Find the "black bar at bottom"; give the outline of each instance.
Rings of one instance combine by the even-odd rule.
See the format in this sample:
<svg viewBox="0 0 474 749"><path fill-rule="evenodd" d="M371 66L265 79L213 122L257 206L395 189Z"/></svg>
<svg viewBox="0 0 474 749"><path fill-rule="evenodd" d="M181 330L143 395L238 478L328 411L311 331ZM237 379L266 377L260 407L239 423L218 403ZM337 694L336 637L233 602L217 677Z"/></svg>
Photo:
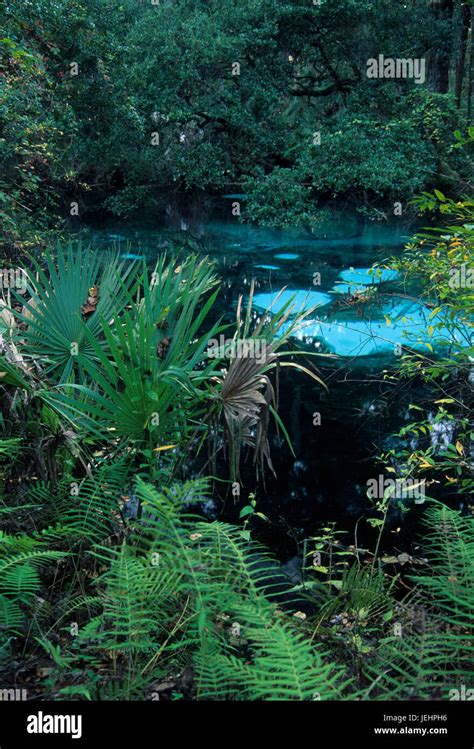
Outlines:
<svg viewBox="0 0 474 749"><path fill-rule="evenodd" d="M267 746L273 738L282 740L284 729L285 741L315 745L331 741L336 747L345 742L366 747L448 747L452 749L473 749L474 739L471 725L473 711L469 701L403 702L236 702L71 702L13 701L0 703L0 749L18 749L22 747L94 747L98 746L139 748L173 742L204 742L209 740L225 744L230 737L234 746L239 739L247 743L257 734L265 738Z"/></svg>

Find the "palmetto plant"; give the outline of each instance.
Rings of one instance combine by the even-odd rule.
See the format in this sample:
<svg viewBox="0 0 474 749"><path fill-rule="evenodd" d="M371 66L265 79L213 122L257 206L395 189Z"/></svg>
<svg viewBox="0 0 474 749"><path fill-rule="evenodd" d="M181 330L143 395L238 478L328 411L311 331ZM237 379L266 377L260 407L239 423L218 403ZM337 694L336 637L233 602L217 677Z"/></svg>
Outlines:
<svg viewBox="0 0 474 749"><path fill-rule="evenodd" d="M111 448L120 449L127 438L129 449L139 448L150 464L157 463L152 450L184 445L192 434L203 429L202 403L206 393L199 391L213 370L213 364L204 354L209 336L221 329L211 325L206 332L204 323L216 297L216 281L208 261L190 257L180 265L162 256L150 275L145 265L125 268L114 257L99 261L97 254L80 247L74 250L58 250L57 268L49 259L44 270L36 263L36 275L30 272L28 288L30 295L21 314L16 307L9 312L17 322L14 338L9 345L17 347L21 357L19 361L4 352L0 374L4 398L12 405L12 386L25 395L29 407L37 403L60 416L65 434L75 434L79 429L92 440L105 439ZM84 306L90 285L95 285L97 305L84 317Z"/></svg>
<svg viewBox="0 0 474 749"><path fill-rule="evenodd" d="M71 243L66 249L58 247L56 252L45 259L45 267L32 256L31 260L32 270L27 272L26 296L16 295L17 301L23 303L23 312L15 311L15 316L23 325L19 347L20 353L30 362L37 361L51 382L82 381L88 377L83 366L95 357L88 334L100 336L101 319L110 320L123 309L137 280L132 264L121 263L117 256L101 255L79 245L74 247ZM98 301L94 312L86 317L82 313L90 288L99 288Z"/></svg>
<svg viewBox="0 0 474 749"><path fill-rule="evenodd" d="M229 341L264 342L264 358L248 355L227 357L223 351L212 358L207 355L208 341L230 327L206 322L217 298L217 280L207 259L190 256L181 263L163 254L150 274L145 264L125 269L114 257L103 265L89 249L71 247L58 253L57 267L48 259L45 271L36 263L36 275L29 273L29 294L23 313L13 310L18 322L15 341L22 358L22 368L5 359L4 381L24 388L62 417L69 430L81 430L95 440L107 440L110 448L136 450L153 466L150 477L156 469L156 451L175 449L175 464L192 444L197 452L208 438L215 470L219 435L223 433L233 480L239 476L241 446L254 447L257 472L267 464L272 468L267 434L271 417L290 441L277 412L278 392L278 373L281 367L294 367L321 382L314 371L282 356L282 349L308 313L296 314L291 299L275 315L270 308L255 325L252 316L253 286L244 316L241 298L238 303L235 331ZM84 304L91 283L95 289L95 301L84 320ZM274 385L269 377L273 372L277 377ZM299 352L287 351L291 358Z"/></svg>
<svg viewBox="0 0 474 749"><path fill-rule="evenodd" d="M201 328L215 300L215 292L208 298L204 297L216 283L207 263L190 258L178 268L161 257L150 278L146 269L142 269L142 280L129 307L110 321L102 319L99 325L99 336L88 330L85 335L93 356L83 365L88 377L88 384L64 386L51 396L50 402L72 421L79 420L90 431L98 435L121 439L126 437L142 447L153 449L186 442L204 395L200 387L213 371L213 361L206 361L205 352L210 331L203 333ZM215 326L210 329L211 336L219 327Z"/></svg>

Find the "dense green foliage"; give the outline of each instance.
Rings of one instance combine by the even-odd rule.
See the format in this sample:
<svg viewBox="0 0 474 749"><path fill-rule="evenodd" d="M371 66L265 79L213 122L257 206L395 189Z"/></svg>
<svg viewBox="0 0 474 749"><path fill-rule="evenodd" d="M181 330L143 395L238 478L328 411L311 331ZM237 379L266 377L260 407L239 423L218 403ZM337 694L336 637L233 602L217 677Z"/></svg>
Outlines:
<svg viewBox="0 0 474 749"><path fill-rule="evenodd" d="M285 347L301 318L281 337L275 337L292 308L288 304L278 315L265 315L252 331L249 310L236 326L243 336L265 337L268 355L257 365L251 357L232 360L227 370L222 350L217 358L206 357L206 342L223 328L218 324L206 328L206 318L215 299L215 278L206 260L161 258L153 273L136 264L121 268L114 259L100 264L87 249L65 250L30 273L22 312L16 303L2 309L2 436L0 445L3 530L0 551L1 668L22 652L28 682L28 663L41 664L34 680L39 694L86 699L293 699L297 700L442 698L472 670L472 593L474 566L474 519L433 500L427 500L422 553L405 571L395 571L399 558L388 556L380 543L391 498L389 490L369 522L380 532L374 551L339 543L336 530L327 528L305 544L303 583L292 586L275 560L252 536L255 500L241 510L242 525L206 520L199 511L213 494L209 479L186 480L186 463L207 440L212 447L208 470L213 466L221 434L232 480L237 477L242 456L253 446L257 466L272 465L265 431L271 414L285 430L272 403L272 373L285 363ZM435 457L427 451L403 455L410 472L440 468L455 493L468 491L462 411L465 397L462 377L449 384L454 364L450 357L424 360L422 372L431 382L440 378L452 397L439 404L456 418L456 446ZM427 281L436 273L438 294L450 276L472 247L464 235L454 251L409 248L405 260ZM90 283L101 290L92 314L84 319L80 302ZM400 370L408 378L419 368L420 356L406 351ZM453 295L457 314L465 309L463 293ZM469 202L451 207L466 220ZM457 374L468 353L455 352ZM418 423L408 429L429 431L433 424ZM452 247L452 238L443 233L441 240ZM462 235L463 222L451 230ZM172 340L163 351L163 336Z"/></svg>
<svg viewBox="0 0 474 749"><path fill-rule="evenodd" d="M443 328L442 320L448 320L447 332L441 339L442 348L435 353L429 339L425 344L426 352L405 351L401 358L401 368L392 376L403 381L421 381L429 386L429 395L425 401L410 405L414 421L403 427L400 436L406 440L414 436L422 440L420 448L414 451L404 450L386 456L388 460L404 461L408 475L426 480L428 484L442 483L448 496L460 494L468 498L474 488L469 460L471 435L472 389L472 365L474 350L472 343L472 313L474 305L474 274L472 270L472 260L474 245L474 202L469 199L454 201L437 190L433 194L425 193L414 201L422 211L437 212L442 218L444 225L421 232L407 247L402 257L391 262L391 266L402 274L409 292L418 294L431 308L427 330L430 338ZM453 436L448 446L441 450L427 439L437 425L452 427Z"/></svg>
<svg viewBox="0 0 474 749"><path fill-rule="evenodd" d="M436 3L414 2L403 5L384 0L344 0L310 3L305 0L181 1L148 2L96 0L7 0L1 11L5 34L1 42L2 103L0 112L2 184L0 194L8 246L39 245L44 232L59 225L60 217L83 216L90 207L105 206L121 216L143 206L162 209L172 196L185 192L248 193L245 218L275 224L313 223L316 201L339 195L358 205L373 206L391 214L393 201L404 201L432 183L454 186L466 173L466 166L454 147L452 132L465 126L471 81L466 41L469 23L459 2L446 2L441 11ZM426 60L426 80L367 78L367 59L380 55ZM451 89L445 84L451 70Z"/></svg>

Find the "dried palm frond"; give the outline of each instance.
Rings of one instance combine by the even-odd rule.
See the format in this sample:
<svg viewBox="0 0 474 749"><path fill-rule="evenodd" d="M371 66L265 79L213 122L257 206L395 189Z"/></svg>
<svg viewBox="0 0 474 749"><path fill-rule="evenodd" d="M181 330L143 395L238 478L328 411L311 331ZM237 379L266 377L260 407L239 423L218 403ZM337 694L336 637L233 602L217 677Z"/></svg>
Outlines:
<svg viewBox="0 0 474 749"><path fill-rule="evenodd" d="M251 356L233 359L222 381L220 396L225 425L225 435L231 458L231 473L233 481L239 479L240 446L244 444L254 447L255 452L254 457L258 473L263 464L264 458L272 471L268 440L269 410L270 406L275 406L275 392L269 377L261 370L270 363L277 361L277 356L272 350L267 348L264 362Z"/></svg>
<svg viewBox="0 0 474 749"><path fill-rule="evenodd" d="M254 462L258 476L263 473L265 463L274 474L271 460L268 433L271 414L275 420L277 428L281 428L291 448L290 440L278 413L278 390L279 370L281 366L291 366L310 376L325 387L323 381L311 370L294 361L281 361L282 354L299 355L299 351L281 351L282 347L296 331L303 320L313 310L297 313L291 298L275 315L271 313L271 305L255 323L252 318L252 309L254 286L252 282L246 309L243 315L242 295L238 300L235 335L229 342L232 353L228 368L222 370L222 376L213 378L212 398L209 419L212 426L212 447L209 452L215 460L217 437L220 425L224 422L224 445L229 451L231 481L240 481L239 465L242 445L254 448ZM275 369L276 383L274 387L269 375ZM225 352L221 350L220 355L224 360ZM282 289L274 301L282 294Z"/></svg>

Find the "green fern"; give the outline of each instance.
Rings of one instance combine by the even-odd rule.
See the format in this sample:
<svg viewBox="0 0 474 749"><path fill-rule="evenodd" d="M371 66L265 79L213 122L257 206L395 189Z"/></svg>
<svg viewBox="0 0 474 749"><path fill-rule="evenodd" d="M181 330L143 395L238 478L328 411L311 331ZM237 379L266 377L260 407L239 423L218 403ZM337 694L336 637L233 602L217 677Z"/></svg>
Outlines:
<svg viewBox="0 0 474 749"><path fill-rule="evenodd" d="M138 479L137 489L142 505L142 523L119 552L99 547L95 553L110 568L97 582L101 588L102 614L84 628L79 639L106 651L117 651L127 658L131 674L127 692L143 689L143 677L155 675L161 659L166 658L177 663L194 661L196 670L196 698L222 699L232 694L238 694L249 699L327 699L342 695L347 681L342 668L334 664L328 656L298 629L300 622L281 612L264 594L275 572L275 561L257 544L248 542L241 534L241 530L222 523L207 523L185 511L185 502L191 490L194 496L205 496L208 482L200 481L159 491ZM229 622L242 622L242 643L234 640L229 630Z"/></svg>
<svg viewBox="0 0 474 749"><path fill-rule="evenodd" d="M369 698L396 699L446 697L450 687L470 678L474 664L473 625L474 603L474 520L431 499L425 517L426 533L424 543L432 574L419 575L412 578L417 587L414 594L399 606L396 624L400 627L398 636L392 634L380 640L373 664L368 664L368 673L373 680L365 696Z"/></svg>
<svg viewBox="0 0 474 749"><path fill-rule="evenodd" d="M5 552L5 546L8 550L8 543L4 543L0 553L0 630L3 630L6 636L13 633L17 633L26 620L26 612L20 605L32 606L34 598L40 591L42 587L42 582L39 573L40 568L65 556L62 552L40 550L20 553L12 555Z"/></svg>
<svg viewBox="0 0 474 749"><path fill-rule="evenodd" d="M439 611L439 617L453 627L458 627L467 633L471 631L474 625L474 518L464 516L440 503L432 501L432 506L428 508L425 523L428 531L424 537L424 543L435 574L419 576L413 579L426 591L427 597L436 602L436 607Z"/></svg>
<svg viewBox="0 0 474 749"><path fill-rule="evenodd" d="M153 612L154 607L153 598L158 595L159 587L156 571L150 566L145 566L142 561L133 556L124 542L119 550L109 550L111 561L110 569L101 577L101 582L106 584L105 591L102 597L103 611L100 630L97 634L101 647L109 651L116 650L132 653L151 650L154 640L151 633L160 629L160 621Z"/></svg>
<svg viewBox="0 0 474 749"><path fill-rule="evenodd" d="M237 601L228 611L234 628L238 625L238 636L232 640L215 637L211 645L206 640L197 657L198 695L202 698L221 699L237 694L242 698L253 700L321 700L341 698L349 682L342 667L334 664L327 652L312 643L309 637L300 631L263 598L259 598Z"/></svg>

